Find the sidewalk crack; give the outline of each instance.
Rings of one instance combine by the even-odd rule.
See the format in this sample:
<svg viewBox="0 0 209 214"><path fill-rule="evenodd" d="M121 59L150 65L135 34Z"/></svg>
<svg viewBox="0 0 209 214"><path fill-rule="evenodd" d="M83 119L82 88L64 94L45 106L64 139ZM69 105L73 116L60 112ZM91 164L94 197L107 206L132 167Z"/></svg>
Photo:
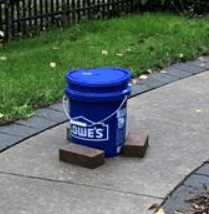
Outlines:
<svg viewBox="0 0 209 214"><path fill-rule="evenodd" d="M100 190L104 190L109 191L116 192L120 193L133 195L138 196L146 197L155 199L159 199L163 200L165 198L161 197L147 194L142 194L129 191L127 191L116 189L112 189L104 187L99 187L95 185L93 185L82 183L77 183L70 181L64 181L52 179L48 178L38 177L28 175L24 175L15 173L12 173L0 171L0 175L9 175L24 178L30 179L39 180L45 181L52 182L60 184L64 184L80 186L96 189Z"/></svg>

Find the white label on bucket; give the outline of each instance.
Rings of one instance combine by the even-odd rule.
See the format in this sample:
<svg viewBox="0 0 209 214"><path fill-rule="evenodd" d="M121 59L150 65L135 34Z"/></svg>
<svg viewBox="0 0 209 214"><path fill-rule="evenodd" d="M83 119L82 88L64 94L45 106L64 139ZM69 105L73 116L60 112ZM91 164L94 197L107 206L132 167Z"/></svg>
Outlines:
<svg viewBox="0 0 209 214"><path fill-rule="evenodd" d="M119 129L124 128L126 120L126 108L124 108L117 111L118 124L118 127Z"/></svg>
<svg viewBox="0 0 209 214"><path fill-rule="evenodd" d="M123 108L117 111L117 121L118 121L117 125L118 129L117 127L116 143L117 149L117 153L120 153L121 149L122 146L124 141L125 141L126 121L126 107Z"/></svg>
<svg viewBox="0 0 209 214"><path fill-rule="evenodd" d="M117 153L118 155L121 151L121 146L118 146L117 149Z"/></svg>
<svg viewBox="0 0 209 214"><path fill-rule="evenodd" d="M82 116L78 116L80 117L73 118L73 121L77 121L77 123L72 123L71 126L71 136L76 137L74 138L90 141L104 141L109 140L109 125L102 123L95 123L92 121ZM85 126L86 127L78 125L81 123L85 123L87 125Z"/></svg>
<svg viewBox="0 0 209 214"><path fill-rule="evenodd" d="M126 115L126 108L124 108L117 111L117 118L125 117Z"/></svg>

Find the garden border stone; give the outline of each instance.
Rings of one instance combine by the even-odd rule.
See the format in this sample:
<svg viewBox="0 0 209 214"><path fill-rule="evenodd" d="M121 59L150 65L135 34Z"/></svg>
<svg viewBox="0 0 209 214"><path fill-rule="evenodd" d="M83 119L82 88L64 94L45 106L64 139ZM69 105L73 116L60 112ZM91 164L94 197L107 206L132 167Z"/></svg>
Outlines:
<svg viewBox="0 0 209 214"><path fill-rule="evenodd" d="M178 210L184 210L189 211L190 205L188 201L187 203L187 200L202 194L207 189L209 189L209 170L208 172L209 167L209 163L206 162L204 163L198 167L183 179L177 187L172 190L163 201L161 204L161 206L166 214L173 214Z"/></svg>

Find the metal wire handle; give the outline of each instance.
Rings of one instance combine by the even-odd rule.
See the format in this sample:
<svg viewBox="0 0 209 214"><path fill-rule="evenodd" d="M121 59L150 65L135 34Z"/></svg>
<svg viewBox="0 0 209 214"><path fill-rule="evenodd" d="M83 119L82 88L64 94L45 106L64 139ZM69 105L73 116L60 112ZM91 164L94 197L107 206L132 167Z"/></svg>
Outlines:
<svg viewBox="0 0 209 214"><path fill-rule="evenodd" d="M63 97L63 109L68 118L70 123L72 124L76 124L82 126L84 126L85 128L86 124L79 122L73 120L68 113L66 107L66 103L64 102L68 99L67 98L65 94ZM117 110L116 110L111 114L105 118L99 121L99 122L94 123L92 124L97 124L101 123L110 118L120 110L123 105L127 100L128 96L126 95L123 100L121 104L120 105Z"/></svg>

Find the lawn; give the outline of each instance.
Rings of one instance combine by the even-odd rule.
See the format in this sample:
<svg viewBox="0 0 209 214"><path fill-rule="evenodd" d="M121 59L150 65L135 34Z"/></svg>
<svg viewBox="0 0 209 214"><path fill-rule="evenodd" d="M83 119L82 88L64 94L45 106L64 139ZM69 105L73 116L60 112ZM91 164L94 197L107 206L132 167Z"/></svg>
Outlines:
<svg viewBox="0 0 209 214"><path fill-rule="evenodd" d="M150 68L157 68L162 67L171 62L192 59L201 54L207 54L209 49L209 20L200 20L166 14L145 14L143 15L131 15L109 20L93 20L85 21L68 29L57 30L42 33L41 35L33 38L21 39L10 43L0 50L0 118L0 124L6 123L21 118L29 118L37 108L50 104L60 99L63 94L63 89L65 84L64 77L65 72L73 68L82 68L104 66L120 66L129 69L134 77L138 76Z"/></svg>

